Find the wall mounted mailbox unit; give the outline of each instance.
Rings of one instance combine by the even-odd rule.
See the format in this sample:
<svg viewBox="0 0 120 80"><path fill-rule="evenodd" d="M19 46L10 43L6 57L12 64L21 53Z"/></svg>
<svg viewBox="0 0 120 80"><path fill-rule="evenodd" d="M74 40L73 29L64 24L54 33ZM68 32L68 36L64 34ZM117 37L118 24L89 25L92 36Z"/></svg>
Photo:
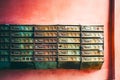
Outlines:
<svg viewBox="0 0 120 80"><path fill-rule="evenodd" d="M0 28L0 69L26 69L24 68L31 69L53 69L57 68L72 69L100 69L104 61L104 26L102 25L2 25L1 23Z"/></svg>

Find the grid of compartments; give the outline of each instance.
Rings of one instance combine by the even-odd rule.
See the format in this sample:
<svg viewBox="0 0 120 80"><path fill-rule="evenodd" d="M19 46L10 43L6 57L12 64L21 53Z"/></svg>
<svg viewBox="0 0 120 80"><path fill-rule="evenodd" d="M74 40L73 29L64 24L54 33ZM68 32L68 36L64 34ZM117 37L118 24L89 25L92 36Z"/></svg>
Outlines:
<svg viewBox="0 0 120 80"><path fill-rule="evenodd" d="M96 69L100 69L104 60L103 61L104 51L104 32L103 34L104 29L103 25L0 25L0 68L17 68L15 67L23 68L28 67L28 68L32 66L32 68L43 69L61 68L72 69L87 69L91 68Z"/></svg>

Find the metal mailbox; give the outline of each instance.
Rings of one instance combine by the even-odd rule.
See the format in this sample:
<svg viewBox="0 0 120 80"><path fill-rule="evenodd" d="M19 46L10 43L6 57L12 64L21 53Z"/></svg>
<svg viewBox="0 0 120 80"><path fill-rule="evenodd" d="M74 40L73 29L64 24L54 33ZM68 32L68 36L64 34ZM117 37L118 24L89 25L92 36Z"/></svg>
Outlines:
<svg viewBox="0 0 120 80"><path fill-rule="evenodd" d="M55 69L59 68L70 69L100 69L104 61L104 26L102 25L0 25L0 65L0 69L16 69L21 68L44 69ZM6 66L1 68L2 64L4 66Z"/></svg>

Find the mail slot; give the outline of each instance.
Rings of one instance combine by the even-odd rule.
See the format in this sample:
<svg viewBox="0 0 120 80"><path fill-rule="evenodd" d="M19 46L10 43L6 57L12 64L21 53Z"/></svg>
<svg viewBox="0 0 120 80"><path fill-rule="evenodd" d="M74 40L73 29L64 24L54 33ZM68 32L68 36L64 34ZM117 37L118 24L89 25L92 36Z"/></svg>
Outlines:
<svg viewBox="0 0 120 80"><path fill-rule="evenodd" d="M8 62L9 60L9 58L5 56L3 57L0 56L0 62Z"/></svg>
<svg viewBox="0 0 120 80"><path fill-rule="evenodd" d="M80 37L80 32L59 32L59 36L62 37Z"/></svg>
<svg viewBox="0 0 120 80"><path fill-rule="evenodd" d="M101 25L96 25L98 26L92 25L82 25L82 29L81 27L82 31L104 31L104 27Z"/></svg>
<svg viewBox="0 0 120 80"><path fill-rule="evenodd" d="M58 47L60 49L80 49L80 44L59 44Z"/></svg>
<svg viewBox="0 0 120 80"><path fill-rule="evenodd" d="M33 55L34 51L33 53L33 50L11 50L10 54L13 55Z"/></svg>
<svg viewBox="0 0 120 80"><path fill-rule="evenodd" d="M8 37L9 36L9 32L0 32L0 37Z"/></svg>
<svg viewBox="0 0 120 80"><path fill-rule="evenodd" d="M10 39L9 38L1 37L0 39L0 43L9 43L10 41L9 42Z"/></svg>
<svg viewBox="0 0 120 80"><path fill-rule="evenodd" d="M14 56L10 58L11 62L29 62L33 61L33 58L29 56L23 56L25 57L19 56Z"/></svg>
<svg viewBox="0 0 120 80"><path fill-rule="evenodd" d="M33 44L12 44L11 47L11 49L33 49Z"/></svg>
<svg viewBox="0 0 120 80"><path fill-rule="evenodd" d="M9 26L5 25L1 25L0 27L0 31L5 31L9 30Z"/></svg>
<svg viewBox="0 0 120 80"><path fill-rule="evenodd" d="M12 32L11 35L13 37L33 37L33 32Z"/></svg>
<svg viewBox="0 0 120 80"><path fill-rule="evenodd" d="M82 57L82 62L103 62L104 61L103 57Z"/></svg>
<svg viewBox="0 0 120 80"><path fill-rule="evenodd" d="M80 56L59 56L58 59L58 61L74 61L77 62L75 61L80 61Z"/></svg>
<svg viewBox="0 0 120 80"><path fill-rule="evenodd" d="M59 50L58 53L60 55L80 55L80 51L78 50Z"/></svg>
<svg viewBox="0 0 120 80"><path fill-rule="evenodd" d="M99 56L104 55L104 54L103 50L92 50L88 51L83 51L80 53L84 56L89 56L92 55L90 56L98 55Z"/></svg>
<svg viewBox="0 0 120 80"><path fill-rule="evenodd" d="M80 31L80 26L60 26L57 28L61 31Z"/></svg>
<svg viewBox="0 0 120 80"><path fill-rule="evenodd" d="M34 53L36 55L57 55L57 50L35 50Z"/></svg>
<svg viewBox="0 0 120 80"><path fill-rule="evenodd" d="M32 31L33 29L33 27L31 26L11 26L11 28L10 26L11 30L16 31Z"/></svg>
<svg viewBox="0 0 120 80"><path fill-rule="evenodd" d="M3 49L9 49L10 45L8 44L0 44L0 50Z"/></svg>
<svg viewBox="0 0 120 80"><path fill-rule="evenodd" d="M35 31L52 31L57 30L57 26L35 26Z"/></svg>
<svg viewBox="0 0 120 80"><path fill-rule="evenodd" d="M59 38L59 42L62 43L80 43L80 38Z"/></svg>
<svg viewBox="0 0 120 80"><path fill-rule="evenodd" d="M57 39L55 38L35 38L35 43L57 43Z"/></svg>
<svg viewBox="0 0 120 80"><path fill-rule="evenodd" d="M34 48L35 46L35 49L57 49L57 45L55 44L35 44Z"/></svg>
<svg viewBox="0 0 120 80"><path fill-rule="evenodd" d="M83 45L81 46L82 50L97 50L95 49L99 50L103 50L103 45Z"/></svg>
<svg viewBox="0 0 120 80"><path fill-rule="evenodd" d="M99 38L103 38L104 35L103 32L82 32L82 37L94 37Z"/></svg>
<svg viewBox="0 0 120 80"><path fill-rule="evenodd" d="M35 61L56 61L56 56L37 56L36 58L35 56Z"/></svg>
<svg viewBox="0 0 120 80"><path fill-rule="evenodd" d="M13 43L33 43L33 39L31 38L14 38L10 41Z"/></svg>
<svg viewBox="0 0 120 80"><path fill-rule="evenodd" d="M9 55L9 50L0 50L0 55Z"/></svg>
<svg viewBox="0 0 120 80"><path fill-rule="evenodd" d="M35 32L35 37L56 37L57 35L57 33L55 32Z"/></svg>
<svg viewBox="0 0 120 80"><path fill-rule="evenodd" d="M89 44L94 43L98 43L96 44L100 43L103 43L103 41L104 43L103 38L97 39L92 38L94 39L82 39L82 43L86 44L91 43Z"/></svg>

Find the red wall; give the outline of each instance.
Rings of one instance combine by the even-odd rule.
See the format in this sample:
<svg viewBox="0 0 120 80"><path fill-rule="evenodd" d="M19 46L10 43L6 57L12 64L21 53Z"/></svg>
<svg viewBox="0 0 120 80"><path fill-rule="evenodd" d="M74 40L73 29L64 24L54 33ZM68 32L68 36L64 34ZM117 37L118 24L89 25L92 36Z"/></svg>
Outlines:
<svg viewBox="0 0 120 80"><path fill-rule="evenodd" d="M116 76L115 74L116 80L120 80L120 0L116 0L115 5L115 70Z"/></svg>
<svg viewBox="0 0 120 80"><path fill-rule="evenodd" d="M109 57L108 48L108 34L107 32L109 27L108 26L108 6L109 1L107 0L0 0L0 23L3 24L103 24L105 27L105 32L104 34L105 38L105 42L104 47L105 45L104 56L104 63L101 69L99 70L56 70L4 70L0 71L0 80L107 80L108 78L108 55ZM120 29L118 28L116 34L119 35L119 31ZM117 43L115 47L120 47ZM119 80L120 78L117 77L117 80ZM117 57L116 61L117 59L118 61L119 57ZM120 65L116 65L118 69L118 67ZM118 77L119 73L119 71L117 74ZM116 42L119 41L120 40L116 40ZM116 50L119 52L120 52L120 50ZM116 55L119 56L118 54Z"/></svg>

